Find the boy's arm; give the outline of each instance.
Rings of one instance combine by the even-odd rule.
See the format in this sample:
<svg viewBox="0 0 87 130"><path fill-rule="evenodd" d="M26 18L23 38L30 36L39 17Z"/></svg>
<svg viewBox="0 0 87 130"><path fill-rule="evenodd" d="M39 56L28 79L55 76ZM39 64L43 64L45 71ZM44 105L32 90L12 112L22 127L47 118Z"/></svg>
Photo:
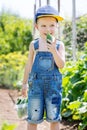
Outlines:
<svg viewBox="0 0 87 130"><path fill-rule="evenodd" d="M27 62L25 66L24 75L22 85L22 95L25 96L26 96L26 92L28 85L28 81L29 73L31 72L33 61L34 53L33 44L31 43L29 47L29 54Z"/></svg>
<svg viewBox="0 0 87 130"><path fill-rule="evenodd" d="M61 43L58 50L57 49L55 45L55 43L53 43L49 45L48 46L49 51L53 54L56 65L60 68L63 68L65 64L65 48L63 42L61 42Z"/></svg>
<svg viewBox="0 0 87 130"><path fill-rule="evenodd" d="M29 54L28 59L26 64L24 73L23 84L26 84L28 82L28 78L29 74L31 71L33 61L33 57L34 53L32 44L30 44L29 50Z"/></svg>
<svg viewBox="0 0 87 130"><path fill-rule="evenodd" d="M61 42L61 43L58 50L55 48L55 50L53 54L56 65L60 68L63 68L65 64L65 48L63 42Z"/></svg>

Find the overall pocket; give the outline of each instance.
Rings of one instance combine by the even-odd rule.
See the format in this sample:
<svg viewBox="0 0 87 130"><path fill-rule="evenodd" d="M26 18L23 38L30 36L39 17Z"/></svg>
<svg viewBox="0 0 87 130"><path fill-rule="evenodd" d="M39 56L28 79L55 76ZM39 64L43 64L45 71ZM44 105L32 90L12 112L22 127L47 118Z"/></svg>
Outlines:
<svg viewBox="0 0 87 130"><path fill-rule="evenodd" d="M48 57L44 58L45 57L40 57L39 60L38 67L39 69L44 71L48 70L48 71L53 69L54 67L54 65L52 59Z"/></svg>

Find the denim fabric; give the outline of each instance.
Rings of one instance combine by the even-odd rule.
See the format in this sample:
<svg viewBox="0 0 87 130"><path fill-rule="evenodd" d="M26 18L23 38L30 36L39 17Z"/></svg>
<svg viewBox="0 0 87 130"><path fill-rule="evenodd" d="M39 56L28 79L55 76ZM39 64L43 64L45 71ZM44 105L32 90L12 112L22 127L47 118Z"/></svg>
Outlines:
<svg viewBox="0 0 87 130"><path fill-rule="evenodd" d="M44 109L46 112L46 120L50 122L55 122L60 121L61 117L60 112L61 103L62 95L62 86L61 88L62 80L62 76L57 67L54 61L53 55L49 52L40 52L38 51L36 55L34 63L32 67L32 70L29 76L28 82L29 86L28 99L28 116L27 120L29 123L33 123L37 124L43 121L44 115Z"/></svg>

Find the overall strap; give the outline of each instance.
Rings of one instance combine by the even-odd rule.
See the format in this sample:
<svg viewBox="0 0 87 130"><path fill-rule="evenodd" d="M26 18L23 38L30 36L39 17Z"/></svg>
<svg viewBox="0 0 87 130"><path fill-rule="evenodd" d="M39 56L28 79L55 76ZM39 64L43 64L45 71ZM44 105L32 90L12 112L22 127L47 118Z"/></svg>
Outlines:
<svg viewBox="0 0 87 130"><path fill-rule="evenodd" d="M35 39L34 44L34 48L35 50L39 49L39 39ZM60 45L60 41L58 39L56 45L57 50L58 50Z"/></svg>
<svg viewBox="0 0 87 130"><path fill-rule="evenodd" d="M56 45L57 51L59 49L60 45L60 41L58 39Z"/></svg>
<svg viewBox="0 0 87 130"><path fill-rule="evenodd" d="M39 39L35 39L34 44L34 48L36 51L39 47Z"/></svg>

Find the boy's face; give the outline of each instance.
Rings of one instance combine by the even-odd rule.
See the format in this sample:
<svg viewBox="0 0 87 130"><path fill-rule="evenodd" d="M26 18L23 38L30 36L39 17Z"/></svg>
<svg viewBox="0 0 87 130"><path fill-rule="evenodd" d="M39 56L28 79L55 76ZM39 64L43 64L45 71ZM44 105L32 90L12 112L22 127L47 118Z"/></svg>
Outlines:
<svg viewBox="0 0 87 130"><path fill-rule="evenodd" d="M55 18L51 17L40 17L42 18L38 18L37 22L36 27L37 28L39 32L41 37L44 39L46 39L47 32L48 33L49 33L53 35L54 37L57 27L57 22Z"/></svg>

